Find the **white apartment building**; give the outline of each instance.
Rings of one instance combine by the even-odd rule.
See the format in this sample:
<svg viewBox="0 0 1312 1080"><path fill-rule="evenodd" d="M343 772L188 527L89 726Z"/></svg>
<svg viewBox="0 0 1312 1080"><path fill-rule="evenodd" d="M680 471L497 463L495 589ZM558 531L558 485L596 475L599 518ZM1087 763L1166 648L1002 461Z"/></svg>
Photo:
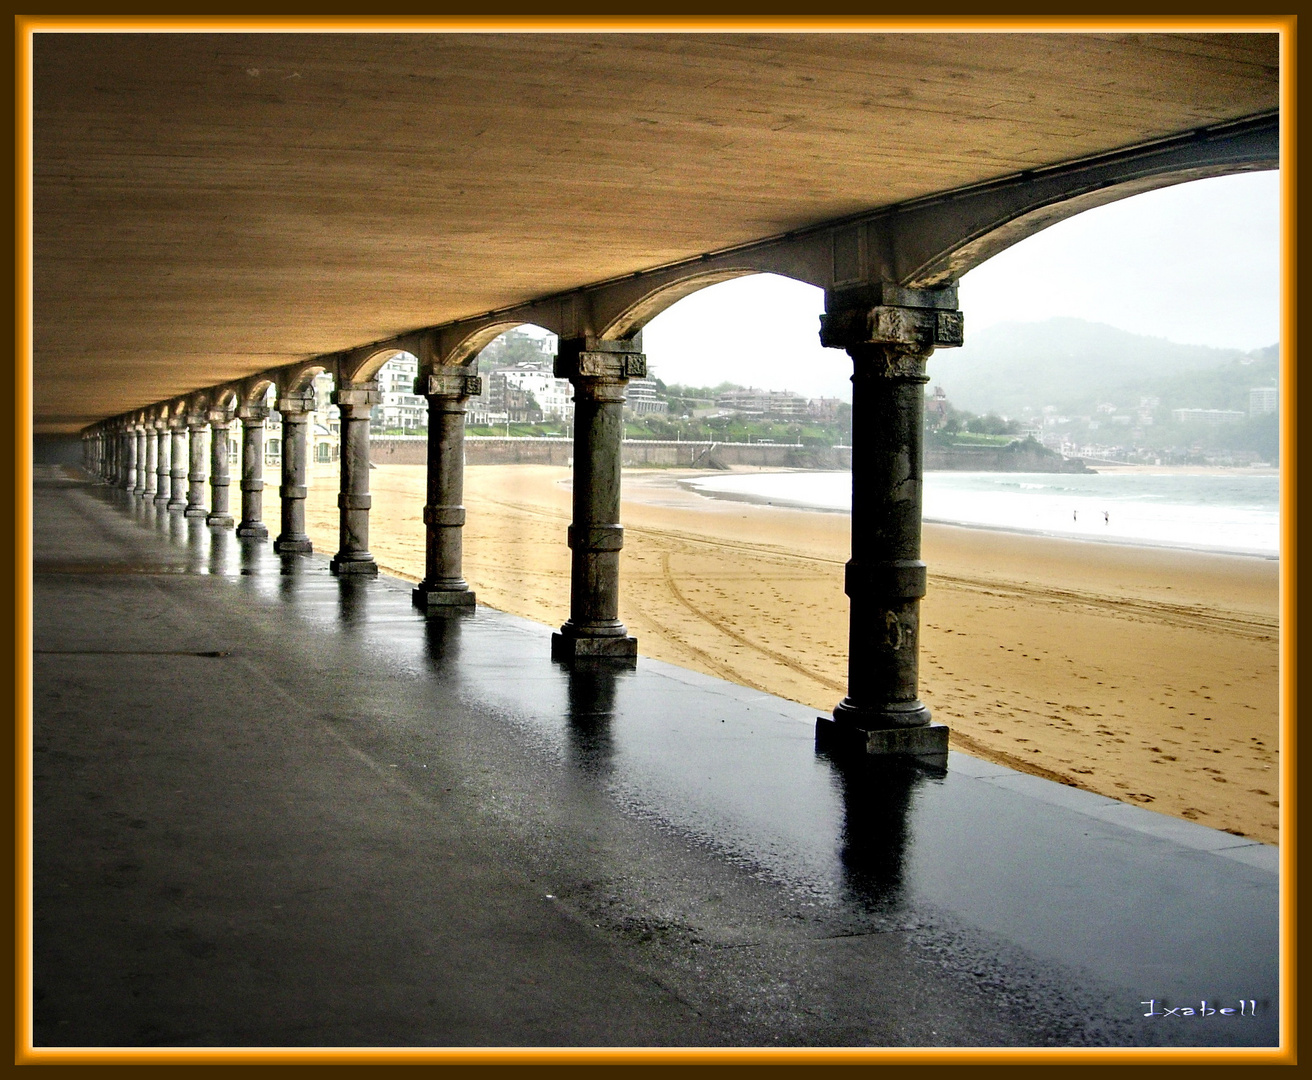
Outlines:
<svg viewBox="0 0 1312 1080"><path fill-rule="evenodd" d="M556 378L551 371L516 367L496 369L495 373L504 375L507 385L532 394L542 412L543 420L571 420L573 416L573 388L567 379Z"/></svg>
<svg viewBox="0 0 1312 1080"><path fill-rule="evenodd" d="M1173 409L1172 414L1173 420L1177 423L1198 423L1213 425L1242 422L1247 416L1244 412L1236 410L1200 409Z"/></svg>
<svg viewBox="0 0 1312 1080"><path fill-rule="evenodd" d="M426 429L428 420L428 406L425 398L414 393L414 384L418 374L418 358L408 353L402 353L382 366L375 377L382 395L382 402L371 411L371 430L376 431Z"/></svg>
<svg viewBox="0 0 1312 1080"><path fill-rule="evenodd" d="M1267 415L1278 411L1278 388L1273 387L1250 388L1249 399L1249 407L1248 411L1250 416Z"/></svg>
<svg viewBox="0 0 1312 1080"><path fill-rule="evenodd" d="M653 377L629 380L626 389L626 408L636 416L668 413L668 403L657 398L657 387Z"/></svg>

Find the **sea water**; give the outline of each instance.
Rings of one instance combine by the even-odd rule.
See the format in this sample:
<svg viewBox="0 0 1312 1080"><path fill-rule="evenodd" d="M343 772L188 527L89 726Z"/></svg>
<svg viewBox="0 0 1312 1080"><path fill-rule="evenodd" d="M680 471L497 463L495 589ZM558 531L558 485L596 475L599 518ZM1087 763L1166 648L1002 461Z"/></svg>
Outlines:
<svg viewBox="0 0 1312 1080"><path fill-rule="evenodd" d="M1272 557L1279 555L1279 476L1272 474L1204 474L1138 471L1072 474L933 471L924 474L923 517L927 521L1120 543L1178 547ZM686 484L704 495L807 509L851 512L851 474L847 472L791 472L787 473L740 473L691 479Z"/></svg>

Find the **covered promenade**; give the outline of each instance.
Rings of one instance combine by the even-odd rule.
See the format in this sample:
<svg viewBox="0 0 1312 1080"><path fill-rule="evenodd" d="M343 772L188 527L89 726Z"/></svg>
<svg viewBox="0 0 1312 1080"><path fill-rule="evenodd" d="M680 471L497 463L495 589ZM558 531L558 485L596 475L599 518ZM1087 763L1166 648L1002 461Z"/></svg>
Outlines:
<svg viewBox="0 0 1312 1080"><path fill-rule="evenodd" d="M40 1045L1272 1045L1278 1040L1277 881L1273 849L948 753L948 733L919 699L923 394L934 352L965 341L959 277L1009 245L1088 208L1186 180L1280 167L1282 38L1274 21L1229 33L320 33L30 33L33 429L78 444L80 466L38 469L34 490L35 1044ZM647 373L641 330L663 310L708 285L755 273L780 274L825 290L819 339L853 364L852 547L845 575L849 683L830 716L647 659L619 617L621 430L627 383ZM574 387L570 602L555 631L480 607L462 574L464 426L481 350L505 330L531 323L558 336L555 373ZM428 410L425 577L415 589L380 574L369 548L369 423L383 363L412 354ZM314 552L305 528L307 423L319 374L330 374L342 431L337 551ZM280 476L265 478L262 449L270 409L280 414Z"/></svg>
<svg viewBox="0 0 1312 1080"><path fill-rule="evenodd" d="M849 765L815 752L813 712L801 706L658 662L590 671L549 659L549 628L481 607L460 617L424 616L399 580L334 576L321 555L285 554L98 484L74 467L44 466L36 478L35 1037L44 1046L1263 1046L1279 1041L1276 849L956 754L940 765L899 758ZM1207 1000L1215 1015L1166 1014Z"/></svg>

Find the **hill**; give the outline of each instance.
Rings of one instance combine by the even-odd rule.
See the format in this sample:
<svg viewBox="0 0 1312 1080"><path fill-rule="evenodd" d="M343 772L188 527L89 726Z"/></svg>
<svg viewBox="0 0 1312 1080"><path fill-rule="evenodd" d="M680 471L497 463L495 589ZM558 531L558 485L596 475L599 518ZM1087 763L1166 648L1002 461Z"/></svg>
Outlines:
<svg viewBox="0 0 1312 1080"><path fill-rule="evenodd" d="M1054 318L1039 322L998 324L971 335L968 325L964 347L936 352L929 363L931 382L942 386L954 406L978 413L996 412L1016 417L1051 405L1064 412L1090 412L1098 403L1109 402L1120 408L1134 407L1141 396L1159 396L1162 408L1246 408L1249 388L1276 383L1278 349L1275 345L1255 352L1181 344L1075 318Z"/></svg>

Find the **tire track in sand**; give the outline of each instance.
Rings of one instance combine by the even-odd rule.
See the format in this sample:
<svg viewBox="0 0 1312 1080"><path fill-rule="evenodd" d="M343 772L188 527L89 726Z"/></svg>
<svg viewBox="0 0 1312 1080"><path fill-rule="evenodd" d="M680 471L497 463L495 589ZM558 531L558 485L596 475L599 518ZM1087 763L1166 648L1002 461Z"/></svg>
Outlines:
<svg viewBox="0 0 1312 1080"><path fill-rule="evenodd" d="M672 594L688 611L734 641L767 657L810 680L841 693L847 692L845 686L819 675L784 655L749 639L695 605L686 598L676 583L670 567L670 553L667 549L661 553L662 571L665 583Z"/></svg>

